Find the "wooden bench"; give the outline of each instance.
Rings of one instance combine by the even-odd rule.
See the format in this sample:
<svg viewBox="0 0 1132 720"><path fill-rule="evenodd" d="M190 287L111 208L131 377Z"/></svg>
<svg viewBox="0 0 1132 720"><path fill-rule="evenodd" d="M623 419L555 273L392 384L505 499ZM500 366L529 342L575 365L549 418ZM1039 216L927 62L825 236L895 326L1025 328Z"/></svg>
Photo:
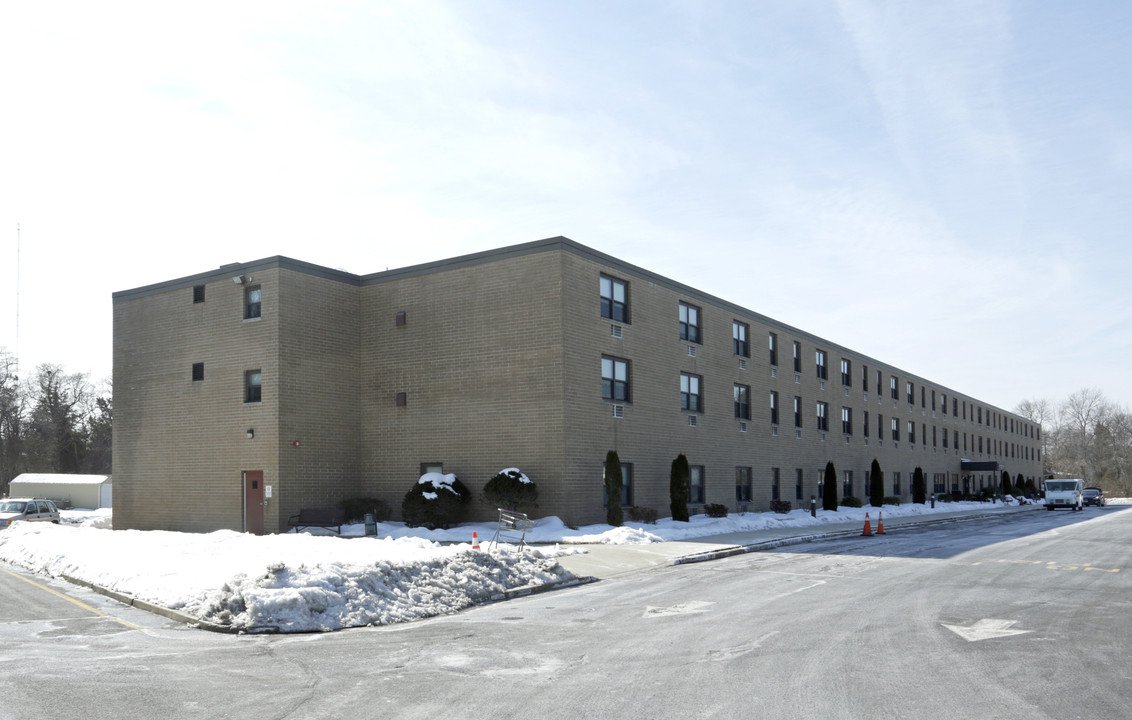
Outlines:
<svg viewBox="0 0 1132 720"><path fill-rule="evenodd" d="M287 524L297 530L310 527L319 527L333 530L340 534L345 514L344 510L312 509L301 509L299 513L289 517Z"/></svg>

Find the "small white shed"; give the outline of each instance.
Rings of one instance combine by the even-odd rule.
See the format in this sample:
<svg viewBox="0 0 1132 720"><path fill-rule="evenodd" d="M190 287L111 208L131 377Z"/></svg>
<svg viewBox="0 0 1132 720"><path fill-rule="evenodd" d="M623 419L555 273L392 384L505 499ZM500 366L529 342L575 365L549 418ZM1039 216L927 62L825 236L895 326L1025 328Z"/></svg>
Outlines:
<svg viewBox="0 0 1132 720"><path fill-rule="evenodd" d="M111 476L100 475L25 473L13 479L9 485L9 497L37 497L50 499L64 507L91 509L112 508L112 487Z"/></svg>

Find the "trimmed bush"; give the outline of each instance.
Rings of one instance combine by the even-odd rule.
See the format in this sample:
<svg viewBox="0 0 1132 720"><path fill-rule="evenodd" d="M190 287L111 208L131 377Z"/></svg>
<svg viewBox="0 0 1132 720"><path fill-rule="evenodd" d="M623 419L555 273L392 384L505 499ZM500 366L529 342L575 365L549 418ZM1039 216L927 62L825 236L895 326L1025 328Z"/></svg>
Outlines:
<svg viewBox="0 0 1132 720"><path fill-rule="evenodd" d="M687 505L690 495L690 473L689 464L685 455L681 454L672 462L670 474L670 508L672 520L688 522L690 518Z"/></svg>
<svg viewBox="0 0 1132 720"><path fill-rule="evenodd" d="M991 500L996 494L996 490L991 487L985 487L980 490L979 496L981 500L985 502Z"/></svg>
<svg viewBox="0 0 1132 720"><path fill-rule="evenodd" d="M709 504L705 504L703 509L705 514L709 517L714 518L723 518L727 517L728 513L726 506L722 504L714 503Z"/></svg>
<svg viewBox="0 0 1132 720"><path fill-rule="evenodd" d="M782 500L772 500L770 503L770 510L776 513L783 514L789 514L792 510L792 506L791 502Z"/></svg>
<svg viewBox="0 0 1132 720"><path fill-rule="evenodd" d="M402 503L402 518L409 527L423 526L429 529L446 529L460 522L464 507L470 501L470 493L466 487L454 474L425 473L406 494Z"/></svg>
<svg viewBox="0 0 1132 720"><path fill-rule="evenodd" d="M836 511L838 507L838 497L836 471L832 461L828 461L825 469L823 483L822 490L823 488L822 506L824 510L831 511Z"/></svg>
<svg viewBox="0 0 1132 720"><path fill-rule="evenodd" d="M941 494L936 497L937 502L946 503L954 502L952 495L945 493L946 494Z"/></svg>
<svg viewBox="0 0 1132 720"><path fill-rule="evenodd" d="M844 507L862 508L864 504L860 498L852 497L845 497L840 501L840 505Z"/></svg>
<svg viewBox="0 0 1132 720"><path fill-rule="evenodd" d="M506 468L490 479L483 487L483 495L488 504L497 508L521 512L528 514L537 507L538 493L537 485L517 468Z"/></svg>
<svg viewBox="0 0 1132 720"><path fill-rule="evenodd" d="M607 453L605 468L604 484L606 503L606 516L607 524L616 527L623 524L623 511L621 505L621 497L623 486L623 478L620 461L617 452L612 450Z"/></svg>
<svg viewBox="0 0 1132 720"><path fill-rule="evenodd" d="M899 506L901 503L901 498L893 496L885 496L882 501L883 505L894 505Z"/></svg>
<svg viewBox="0 0 1132 720"><path fill-rule="evenodd" d="M869 501L871 506L880 507L884 502L883 496L884 484L884 477L878 460L874 458L871 465L869 481Z"/></svg>
<svg viewBox="0 0 1132 720"><path fill-rule="evenodd" d="M656 509L638 506L632 506L628 512L628 518L630 521L650 524L655 524L658 518L658 513Z"/></svg>
<svg viewBox="0 0 1132 720"><path fill-rule="evenodd" d="M1001 477L1001 489L1002 495L1014 495L1014 490L1009 473L1004 470Z"/></svg>
<svg viewBox="0 0 1132 720"><path fill-rule="evenodd" d="M364 521L365 514L370 513L374 514L376 522L386 522L390 517L391 513L387 504L383 500L372 498L352 498L339 501L339 507L345 512L345 523L359 523Z"/></svg>
<svg viewBox="0 0 1132 720"><path fill-rule="evenodd" d="M920 504L925 504L927 500L926 483L923 471L921 467L916 467L913 474L912 488L913 498L913 503Z"/></svg>

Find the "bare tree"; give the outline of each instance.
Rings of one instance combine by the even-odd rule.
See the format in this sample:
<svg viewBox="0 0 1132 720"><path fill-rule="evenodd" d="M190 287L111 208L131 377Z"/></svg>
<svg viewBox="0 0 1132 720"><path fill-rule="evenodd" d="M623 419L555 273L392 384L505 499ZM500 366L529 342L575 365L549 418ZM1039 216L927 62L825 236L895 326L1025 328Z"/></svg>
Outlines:
<svg viewBox="0 0 1132 720"><path fill-rule="evenodd" d="M7 494L8 483L23 470L23 431L26 407L25 395L21 391L17 370L16 356L0 348L0 494Z"/></svg>
<svg viewBox="0 0 1132 720"><path fill-rule="evenodd" d="M1052 404L1044 398L1033 400L1023 400L1016 408L1016 413L1038 426L1039 430L1040 451L1043 468L1042 472L1043 476L1048 475L1051 468L1050 438L1055 429L1054 424L1056 420Z"/></svg>

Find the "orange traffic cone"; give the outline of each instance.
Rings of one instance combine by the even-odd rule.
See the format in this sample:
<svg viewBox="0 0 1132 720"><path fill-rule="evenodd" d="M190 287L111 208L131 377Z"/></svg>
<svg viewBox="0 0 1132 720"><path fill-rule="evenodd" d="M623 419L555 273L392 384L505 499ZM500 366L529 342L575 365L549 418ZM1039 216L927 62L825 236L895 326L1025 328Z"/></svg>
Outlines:
<svg viewBox="0 0 1132 720"><path fill-rule="evenodd" d="M474 530L473 533L472 550L479 550L480 548L477 533Z"/></svg>
<svg viewBox="0 0 1132 720"><path fill-rule="evenodd" d="M878 519L877 534L885 534L883 523L883 515L882 511L878 511Z"/></svg>
<svg viewBox="0 0 1132 720"><path fill-rule="evenodd" d="M873 536L869 515L870 514L866 513L866 517L864 525L864 529L861 536Z"/></svg>

